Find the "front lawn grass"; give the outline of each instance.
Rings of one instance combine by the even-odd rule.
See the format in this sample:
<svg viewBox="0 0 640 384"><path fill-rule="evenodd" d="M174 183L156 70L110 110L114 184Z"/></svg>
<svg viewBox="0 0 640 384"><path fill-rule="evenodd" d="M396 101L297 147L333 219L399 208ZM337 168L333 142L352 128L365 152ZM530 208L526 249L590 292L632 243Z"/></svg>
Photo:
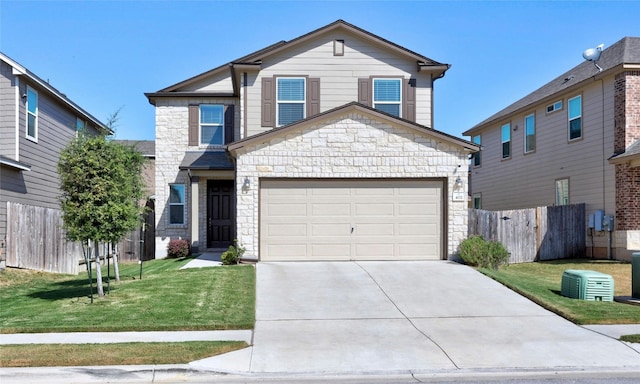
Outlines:
<svg viewBox="0 0 640 384"><path fill-rule="evenodd" d="M0 272L0 333L120 331L252 329L254 325L255 301L255 267L246 265L178 270L190 259L169 259L143 262L143 277L139 280L139 265L135 263L120 263L120 283L111 282L110 293L103 298L96 297L94 284L94 302L90 303L88 278L85 271L76 276L11 269ZM105 279L107 275L105 267L102 272ZM105 294L108 285L105 280Z"/></svg>
<svg viewBox="0 0 640 384"><path fill-rule="evenodd" d="M631 264L623 262L603 260L558 260L554 261L516 264L501 267L498 271L482 269L480 271L544 307L560 315L577 324L629 324L640 323L640 306L614 302L586 301L564 297L560 294L562 275L566 269L593 270L611 275L614 280L614 296L631 296Z"/></svg>
<svg viewBox="0 0 640 384"><path fill-rule="evenodd" d="M150 343L87 344L33 344L0 346L0 367L7 367L77 366L112 365L140 365L163 364L185 364L189 362L229 352L243 348L248 345L244 342L198 341L190 342Z"/></svg>

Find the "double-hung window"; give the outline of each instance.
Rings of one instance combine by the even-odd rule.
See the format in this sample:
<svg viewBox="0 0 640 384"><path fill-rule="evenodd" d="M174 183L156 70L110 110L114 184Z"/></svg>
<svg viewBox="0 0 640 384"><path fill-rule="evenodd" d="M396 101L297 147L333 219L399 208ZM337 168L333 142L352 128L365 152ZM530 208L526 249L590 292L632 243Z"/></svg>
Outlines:
<svg viewBox="0 0 640 384"><path fill-rule="evenodd" d="M531 114L526 116L525 115L524 123L525 127L524 131L525 139L525 154L536 150L536 137L535 118L535 114Z"/></svg>
<svg viewBox="0 0 640 384"><path fill-rule="evenodd" d="M38 93L30 87L27 87L27 102L26 104L27 116L26 137L37 141L38 137Z"/></svg>
<svg viewBox="0 0 640 384"><path fill-rule="evenodd" d="M281 126L290 124L305 118L306 104L306 90L305 78L294 78L284 77L282 78L277 78L277 106L276 110L277 116L277 126Z"/></svg>
<svg viewBox="0 0 640 384"><path fill-rule="evenodd" d="M169 224L185 224L185 184L170 184L169 199Z"/></svg>
<svg viewBox="0 0 640 384"><path fill-rule="evenodd" d="M473 166L480 166L481 164L481 152L479 151L473 154ZM475 145L476 143L479 147L481 144L481 135L475 135L477 136L473 136L472 140Z"/></svg>
<svg viewBox="0 0 640 384"><path fill-rule="evenodd" d="M473 208L476 209L482 209L482 204L481 195L480 193L477 193L473 194Z"/></svg>
<svg viewBox="0 0 640 384"><path fill-rule="evenodd" d="M564 179L560 179L556 180L556 205L569 205L569 178Z"/></svg>
<svg viewBox="0 0 640 384"><path fill-rule="evenodd" d="M224 145L224 105L216 105L204 104L200 106L200 144L205 145Z"/></svg>
<svg viewBox="0 0 640 384"><path fill-rule="evenodd" d="M402 106L401 92L402 86L401 79L373 79L373 104L374 108L398 117L401 117L401 104Z"/></svg>
<svg viewBox="0 0 640 384"><path fill-rule="evenodd" d="M582 109L581 96L579 95L568 100L568 114L569 136L569 140L578 139L582 137Z"/></svg>
<svg viewBox="0 0 640 384"><path fill-rule="evenodd" d="M511 156L511 134L510 123L505 123L501 128L502 151L502 157L503 159L508 158Z"/></svg>

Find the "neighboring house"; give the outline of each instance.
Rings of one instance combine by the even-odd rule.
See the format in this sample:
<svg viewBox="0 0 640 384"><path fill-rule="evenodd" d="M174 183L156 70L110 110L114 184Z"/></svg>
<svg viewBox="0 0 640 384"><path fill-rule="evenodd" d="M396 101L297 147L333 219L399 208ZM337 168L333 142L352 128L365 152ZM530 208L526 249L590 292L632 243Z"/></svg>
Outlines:
<svg viewBox="0 0 640 384"><path fill-rule="evenodd" d="M592 217L593 231L588 230L587 248L595 257L614 256L620 259L628 259L632 250L640 248L640 38L626 37L603 51L597 63L585 61L528 95L463 133L483 148L471 161L473 207L491 210L499 210L543 206L585 203L588 216ZM599 210L614 218L614 232L610 233L600 225L603 218L595 214Z"/></svg>
<svg viewBox="0 0 640 384"><path fill-rule="evenodd" d="M139 203L145 207L144 214L144 225L145 223L142 251L142 260L149 260L155 258L155 181L155 141L149 140L114 140L117 142L127 146L134 147L146 160L142 173L145 185L144 197ZM120 253L120 260L127 261L140 260L140 254L141 250L140 241L141 236L139 228L124 236L118 245L118 249Z"/></svg>
<svg viewBox="0 0 640 384"><path fill-rule="evenodd" d="M69 99L65 95L12 59L0 52L0 240L7 240L7 202L13 202L29 206L59 209L59 199L60 194L57 167L60 152L77 134L78 130L85 130L89 132L107 132L104 124ZM30 245L23 244L19 247L15 246L16 252L25 253L42 251L43 238L30 238ZM17 255L7 255L9 260ZM19 255L29 257L32 255Z"/></svg>
<svg viewBox="0 0 640 384"><path fill-rule="evenodd" d="M480 147L433 129L433 85L449 67L340 20L287 42L281 42L146 96L156 109L156 215L157 257L165 257L167 244L171 238L189 238L195 251L228 247L236 239L246 250L245 257L260 260L446 259L453 256L467 233L467 157Z"/></svg>
<svg viewBox="0 0 640 384"><path fill-rule="evenodd" d="M155 141L151 140L114 140L114 141L130 147L134 147L146 160L142 173L145 184L145 194L144 200L140 203L145 204L148 200L153 199L153 195L155 194Z"/></svg>

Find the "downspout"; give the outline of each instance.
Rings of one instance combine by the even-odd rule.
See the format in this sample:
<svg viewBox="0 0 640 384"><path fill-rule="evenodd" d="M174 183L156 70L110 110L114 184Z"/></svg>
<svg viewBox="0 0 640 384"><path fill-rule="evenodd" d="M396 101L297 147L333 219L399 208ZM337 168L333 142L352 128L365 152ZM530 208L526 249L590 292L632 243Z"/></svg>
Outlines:
<svg viewBox="0 0 640 384"><path fill-rule="evenodd" d="M434 96L435 94L434 89L434 85L435 81L444 77L446 73L446 71L450 69L452 65L448 64L447 65L447 69L445 70L435 78L431 74L431 104L430 108L431 114L431 128L434 128Z"/></svg>

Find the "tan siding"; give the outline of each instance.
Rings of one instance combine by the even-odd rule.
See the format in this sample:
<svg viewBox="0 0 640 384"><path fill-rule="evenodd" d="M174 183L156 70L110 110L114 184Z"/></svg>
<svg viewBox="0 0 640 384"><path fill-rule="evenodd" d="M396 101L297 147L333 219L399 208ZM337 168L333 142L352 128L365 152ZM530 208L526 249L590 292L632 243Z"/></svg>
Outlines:
<svg viewBox="0 0 640 384"><path fill-rule="evenodd" d="M321 78L321 112L358 100L358 78L379 75L417 78L417 123L431 126L431 78L425 74L418 74L415 61L400 58L393 52L372 45L367 41L351 36L346 36L340 33L329 33L313 41L308 42L264 61L258 78L250 78L247 99L249 136L270 129L260 127L260 111L254 108L261 104L261 77L279 75L297 75ZM333 42L336 38L345 40L345 56L333 56Z"/></svg>
<svg viewBox="0 0 640 384"><path fill-rule="evenodd" d="M536 107L536 152L524 154L524 117L535 110L531 109L511 118L512 134L512 159L501 160L500 126L505 122L498 122L482 131L482 144L484 148L481 167L473 169L473 193L482 193L482 209L495 210L525 208L555 204L555 179L570 178L570 203L586 203L587 215L598 209L604 209L607 214L614 213L615 195L614 166L609 164L607 160L613 153L613 88L612 77L604 80L605 105L605 130L603 138L603 110L601 81L589 83L580 90L562 95L563 110L547 114L546 107L550 102L546 102ZM572 142L568 142L567 100L578 94L582 94L583 138ZM512 131L517 125L519 130Z"/></svg>
<svg viewBox="0 0 640 384"><path fill-rule="evenodd" d="M224 93L233 93L233 86L231 78L230 71L226 70L228 71L223 71L215 76L207 78L207 79L190 85L180 90L183 91L215 92Z"/></svg>

